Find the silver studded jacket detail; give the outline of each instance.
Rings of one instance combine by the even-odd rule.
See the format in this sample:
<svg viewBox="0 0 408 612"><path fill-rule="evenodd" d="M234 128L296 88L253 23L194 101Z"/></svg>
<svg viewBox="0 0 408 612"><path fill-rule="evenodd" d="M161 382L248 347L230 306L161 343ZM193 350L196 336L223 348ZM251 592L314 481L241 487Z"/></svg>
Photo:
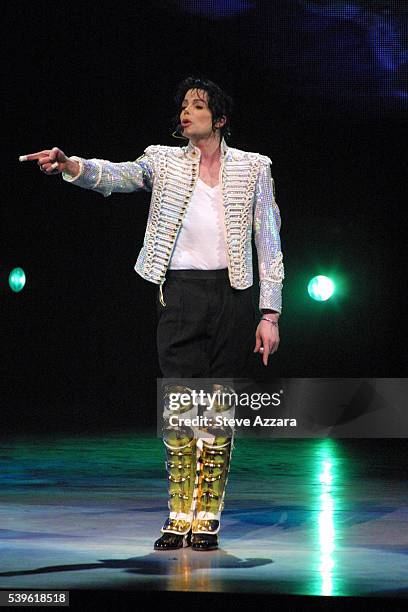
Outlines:
<svg viewBox="0 0 408 612"><path fill-rule="evenodd" d="M113 192L130 192L138 190L146 190L152 193L143 247L138 256L135 269L143 278L157 284L163 284L178 234L199 175L200 151L190 143L184 147L153 145L146 148L143 155L134 161L116 163L100 159L85 159L74 156L81 168L78 176L73 178L63 173L63 179L81 187L94 190L107 197ZM229 275L231 286L237 289L244 289L253 285L252 240L252 231L257 251L260 283L259 309L282 310L282 284L284 273L280 240L280 214L275 198L274 184L270 170L271 159L265 156L228 147L223 138L221 145L220 181L222 189Z"/></svg>

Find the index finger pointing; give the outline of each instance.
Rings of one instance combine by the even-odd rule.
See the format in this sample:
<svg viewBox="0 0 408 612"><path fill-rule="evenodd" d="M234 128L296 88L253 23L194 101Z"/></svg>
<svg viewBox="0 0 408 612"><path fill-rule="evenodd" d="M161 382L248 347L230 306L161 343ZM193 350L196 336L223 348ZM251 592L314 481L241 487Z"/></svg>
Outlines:
<svg viewBox="0 0 408 612"><path fill-rule="evenodd" d="M45 150L39 152L20 156L19 159L20 162L37 160L49 154L49 150Z"/></svg>
<svg viewBox="0 0 408 612"><path fill-rule="evenodd" d="M263 363L266 367L268 364L268 359L270 351L269 345L264 348L263 357Z"/></svg>

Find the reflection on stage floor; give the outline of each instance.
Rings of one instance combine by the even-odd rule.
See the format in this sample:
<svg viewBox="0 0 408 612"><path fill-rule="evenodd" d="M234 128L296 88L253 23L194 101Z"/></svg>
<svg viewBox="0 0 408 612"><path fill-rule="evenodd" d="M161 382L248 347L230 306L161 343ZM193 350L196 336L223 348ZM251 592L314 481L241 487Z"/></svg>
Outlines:
<svg viewBox="0 0 408 612"><path fill-rule="evenodd" d="M153 543L165 518L167 499L162 441L149 432L76 437L58 435L46 437L3 438L0 444L2 501L0 506L2 550L0 572L0 589L98 589L258 593L333 596L383 596L406 597L408 593L408 483L404 477L408 445L405 439L339 440L327 439L236 439L220 536L220 549L212 552L191 551L190 547L170 552L153 551Z"/></svg>

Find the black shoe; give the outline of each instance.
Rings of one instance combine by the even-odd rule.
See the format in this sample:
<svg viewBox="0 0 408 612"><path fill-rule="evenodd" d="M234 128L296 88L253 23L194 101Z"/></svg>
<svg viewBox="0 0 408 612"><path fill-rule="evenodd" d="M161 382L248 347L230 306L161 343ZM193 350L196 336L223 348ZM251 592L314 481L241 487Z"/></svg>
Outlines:
<svg viewBox="0 0 408 612"><path fill-rule="evenodd" d="M182 548L185 546L191 546L191 530L186 535L182 535L171 533L164 533L154 544L154 550L172 550Z"/></svg>
<svg viewBox="0 0 408 612"><path fill-rule="evenodd" d="M200 533L198 534L192 534L191 542L192 550L206 550L204 551L214 550L218 548L218 534L212 534Z"/></svg>

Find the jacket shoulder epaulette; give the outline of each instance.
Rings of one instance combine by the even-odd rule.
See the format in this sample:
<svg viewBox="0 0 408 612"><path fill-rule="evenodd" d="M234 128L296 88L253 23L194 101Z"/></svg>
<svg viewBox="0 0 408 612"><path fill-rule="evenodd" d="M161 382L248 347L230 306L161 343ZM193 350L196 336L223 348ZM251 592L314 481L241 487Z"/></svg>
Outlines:
<svg viewBox="0 0 408 612"><path fill-rule="evenodd" d="M143 151L146 153L152 155L159 153L161 153L179 156L183 154L181 147L176 146L158 145L150 145Z"/></svg>
<svg viewBox="0 0 408 612"><path fill-rule="evenodd" d="M260 154L261 153L250 153L250 155L254 157L262 163L268 165L272 164L272 161L268 156Z"/></svg>
<svg viewBox="0 0 408 612"><path fill-rule="evenodd" d="M266 155L258 154L258 156L262 163L269 165L273 163L271 159L267 156Z"/></svg>
<svg viewBox="0 0 408 612"><path fill-rule="evenodd" d="M230 147L229 151L231 152L232 158L237 160L242 159L248 159L259 160L265 164L272 164L271 159L267 156L254 152L250 152L232 148Z"/></svg>

